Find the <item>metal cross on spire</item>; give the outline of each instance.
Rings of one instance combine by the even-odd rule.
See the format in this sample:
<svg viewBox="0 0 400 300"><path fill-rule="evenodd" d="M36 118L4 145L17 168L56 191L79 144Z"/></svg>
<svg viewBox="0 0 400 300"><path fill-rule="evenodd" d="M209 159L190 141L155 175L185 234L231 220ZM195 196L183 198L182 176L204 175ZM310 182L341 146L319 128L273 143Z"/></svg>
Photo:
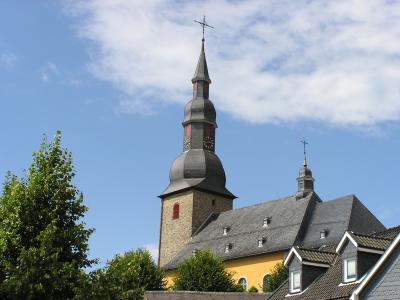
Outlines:
<svg viewBox="0 0 400 300"><path fill-rule="evenodd" d="M304 136L300 142L303 144L304 161L304 166L307 166L307 159L306 155L307 155L306 149L306 145L308 145L308 143L305 139Z"/></svg>
<svg viewBox="0 0 400 300"><path fill-rule="evenodd" d="M215 27L208 25L206 21L206 17L204 16L203 15L203 19L202 21L194 20L194 22L196 22L200 24L202 28L202 40L204 43L204 35L205 29L206 27L213 28Z"/></svg>

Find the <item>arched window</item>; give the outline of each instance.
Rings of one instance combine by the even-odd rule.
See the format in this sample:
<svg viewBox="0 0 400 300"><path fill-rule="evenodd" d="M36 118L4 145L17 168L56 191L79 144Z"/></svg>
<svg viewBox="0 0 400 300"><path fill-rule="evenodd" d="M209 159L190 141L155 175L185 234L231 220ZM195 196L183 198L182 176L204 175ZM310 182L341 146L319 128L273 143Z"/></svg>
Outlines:
<svg viewBox="0 0 400 300"><path fill-rule="evenodd" d="M247 290L247 282L246 278L243 277L238 280L238 284L242 286L244 290Z"/></svg>
<svg viewBox="0 0 400 300"><path fill-rule="evenodd" d="M270 280L271 276L270 274L266 274L265 276L264 274L263 281L263 291L266 292L270 292Z"/></svg>
<svg viewBox="0 0 400 300"><path fill-rule="evenodd" d="M179 208L180 208L178 203L175 203L173 207L173 215L172 219L178 219L179 217Z"/></svg>

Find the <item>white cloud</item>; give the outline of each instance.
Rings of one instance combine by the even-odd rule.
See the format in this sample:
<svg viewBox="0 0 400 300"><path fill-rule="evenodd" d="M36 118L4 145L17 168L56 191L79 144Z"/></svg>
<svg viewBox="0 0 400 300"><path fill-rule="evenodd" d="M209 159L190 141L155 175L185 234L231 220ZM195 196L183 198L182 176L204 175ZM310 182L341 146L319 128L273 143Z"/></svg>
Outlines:
<svg viewBox="0 0 400 300"><path fill-rule="evenodd" d="M146 1L104 0L71 1L66 10L75 16L78 23L79 36L93 42L90 70L97 77L111 82L124 93L121 109L131 112L152 112L159 103L186 102L190 96L190 79L193 74L200 48L200 28L193 22L193 18L201 18L203 11L215 29L207 32L206 52L212 81L211 96L218 109L250 122L290 122L302 120L317 121L343 126L374 126L381 123L400 120L400 2L379 0L293 1L289 0L197 1L150 0Z"/></svg>
<svg viewBox="0 0 400 300"><path fill-rule="evenodd" d="M13 66L17 63L18 59L16 55L12 53L8 52L0 52L0 67L2 66L7 67L11 67Z"/></svg>
<svg viewBox="0 0 400 300"><path fill-rule="evenodd" d="M158 244L148 244L143 247L148 250L156 263L158 260Z"/></svg>

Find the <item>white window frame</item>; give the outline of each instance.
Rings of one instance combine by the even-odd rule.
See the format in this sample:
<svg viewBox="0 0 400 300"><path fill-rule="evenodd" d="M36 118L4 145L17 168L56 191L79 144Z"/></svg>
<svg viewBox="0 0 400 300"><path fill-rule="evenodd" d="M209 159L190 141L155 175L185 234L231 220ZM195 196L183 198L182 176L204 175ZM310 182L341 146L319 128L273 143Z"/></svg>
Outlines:
<svg viewBox="0 0 400 300"><path fill-rule="evenodd" d="M295 271L291 271L290 274L290 292L292 293L296 293L301 291L301 270L297 270ZM294 285L294 275L300 274L299 275L300 286L295 288Z"/></svg>
<svg viewBox="0 0 400 300"><path fill-rule="evenodd" d="M357 263L355 258L350 258L348 259L344 259L343 262L343 279L345 283L350 282L356 281L357 279ZM354 277L349 277L348 274L348 263L352 261L354 261L354 265L355 271Z"/></svg>
<svg viewBox="0 0 400 300"><path fill-rule="evenodd" d="M320 233L320 239L325 239L326 237L326 230L321 230Z"/></svg>
<svg viewBox="0 0 400 300"><path fill-rule="evenodd" d="M248 286L248 282L246 277L242 276L238 279L237 284L239 284L244 288L245 291L247 291ZM241 284L240 284L240 280L242 280L242 278L245 282L245 286L247 287L243 287L243 285Z"/></svg>

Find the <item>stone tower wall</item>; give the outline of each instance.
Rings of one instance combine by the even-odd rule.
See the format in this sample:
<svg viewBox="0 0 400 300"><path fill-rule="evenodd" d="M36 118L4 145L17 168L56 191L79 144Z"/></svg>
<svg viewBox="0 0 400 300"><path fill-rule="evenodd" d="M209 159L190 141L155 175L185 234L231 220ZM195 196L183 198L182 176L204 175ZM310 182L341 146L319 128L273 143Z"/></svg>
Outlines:
<svg viewBox="0 0 400 300"><path fill-rule="evenodd" d="M159 255L159 265L162 266L169 262L190 240L193 234L212 212L220 212L232 209L232 199L196 190L189 190L164 198L162 201ZM180 207L179 218L174 220L173 217L173 207L177 202Z"/></svg>
<svg viewBox="0 0 400 300"><path fill-rule="evenodd" d="M196 231L212 212L217 213L225 211L232 210L233 206L233 202L231 198L226 197L208 193L206 192L195 190L194 193L193 212L192 229L192 233L195 233Z"/></svg>

